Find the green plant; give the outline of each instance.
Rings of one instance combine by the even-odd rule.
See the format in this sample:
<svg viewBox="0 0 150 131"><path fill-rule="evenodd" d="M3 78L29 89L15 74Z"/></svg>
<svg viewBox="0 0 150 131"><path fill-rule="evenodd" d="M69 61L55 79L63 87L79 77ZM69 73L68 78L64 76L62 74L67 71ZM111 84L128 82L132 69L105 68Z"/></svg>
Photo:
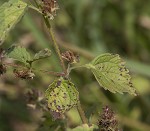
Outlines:
<svg viewBox="0 0 150 131"><path fill-rule="evenodd" d="M51 36L54 47L60 61L60 65L62 68L62 72L49 71L50 74L58 77L54 81L48 88L45 92L45 98L42 100L45 101L46 99L47 104L39 102L40 107L46 111L50 111L50 112L54 119L65 119L65 113L73 107L77 107L79 114L84 125L81 126L74 129L69 129L67 126L67 130L87 130L91 131L98 128L97 126L91 124L86 117L81 105L79 97L79 93L77 87L71 81L70 75L71 71L77 68L84 68L90 70L93 74L100 85L102 87L106 90L108 90L113 93L122 93L126 92L132 95L137 95L135 89L132 84L130 74L129 76L129 71L125 66L125 62L121 59L119 55L115 54L105 53L107 54L102 54L93 59L90 63L76 66L75 63L79 63L79 56L70 51L68 51L61 53L58 45L55 38L50 21L55 18L56 12L59 8L57 2L54 0L44 0L38 1L34 0L34 4L26 3L20 0L11 0L3 4L0 8L0 19L1 23L0 28L0 43L2 44L6 38L9 32L19 21L27 10L29 8L33 9L42 15L49 34ZM23 47L17 45L13 45L7 50L1 52L0 56L1 60L0 73L3 74L6 72L6 67L9 66L15 67L13 72L16 77L23 79L32 79L37 75L33 72L38 69L33 69L33 64L38 60L46 58L51 56L51 49L44 49L40 51L33 56L31 56L29 52ZM14 59L18 63L6 63L4 60L8 58ZM116 130L111 128L110 130ZM44 107L47 105L49 107Z"/></svg>

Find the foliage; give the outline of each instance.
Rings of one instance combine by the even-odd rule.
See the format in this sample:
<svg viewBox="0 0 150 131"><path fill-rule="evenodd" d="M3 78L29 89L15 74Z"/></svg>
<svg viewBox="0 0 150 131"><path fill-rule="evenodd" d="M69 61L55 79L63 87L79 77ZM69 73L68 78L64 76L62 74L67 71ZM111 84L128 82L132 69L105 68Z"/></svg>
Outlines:
<svg viewBox="0 0 150 131"><path fill-rule="evenodd" d="M129 74L127 73L129 72L124 65L124 63L119 56L119 55L104 54L95 58L91 63L86 65L87 68L91 69L95 77L101 86L105 88L107 91L107 89L113 93L118 92L122 94L123 92L127 92L131 94L136 95L135 90L131 82L131 78Z"/></svg>
<svg viewBox="0 0 150 131"><path fill-rule="evenodd" d="M147 113L149 110L149 105L147 101L148 97L144 96L135 97L127 95L118 95L117 93L123 94L125 92L136 96L136 90L132 83L131 78L129 74L129 70L125 67L125 63L118 54L129 56L133 58L136 56L135 43L135 34L139 35L139 31L135 32L135 25L133 24L138 17L134 13L135 8L141 2L117 1L107 1L103 0L99 1L69 1L41 0L35 1L9 0L0 6L0 42L3 43L4 48L9 48L0 53L0 73L2 80L7 85L13 84L14 89L8 86L2 86L2 91L6 96L0 93L0 102L2 98L3 107L5 107L5 99L14 99L15 101L19 101L18 106L22 102L27 106L25 107L20 107L27 111L30 108L29 112L34 112L38 110L33 121L36 121L36 123L38 130L66 130L70 131L83 130L107 130L109 124L109 130L116 130L116 119L114 119L114 113L111 109L109 113L109 108L105 108L101 119L99 119L97 114L102 106L102 103L111 105L115 111L116 109L118 115L117 119L123 120L121 124L123 124L125 130L130 130L129 127L141 130L150 130L149 126L136 120L140 119L140 120L149 123ZM33 35L31 44L23 44L19 41L22 39L22 33ZM75 69L82 67L90 70L93 74L101 87L105 88L105 91L95 87L99 86L95 83L91 74L87 70ZM38 12L38 16L34 15L32 20L27 13L27 8L31 8ZM84 110L93 105L94 103L94 108L90 108L93 110L87 120ZM11 123L10 120L8 130L19 129L17 122ZM75 48L72 44L63 43L62 37L79 45L79 48ZM0 118L0 122L3 121L4 123L10 118L4 119L8 112L2 109L3 112ZM41 21L39 14L42 16L42 25L46 24L46 29L39 26L42 30L38 30L37 21ZM42 35L47 34L51 36L51 42L54 46L54 48L48 45L49 39ZM77 114L80 116L82 123L75 123ZM141 56L138 55L139 59L149 61L144 57L149 55L145 54ZM137 72L141 72L145 75L149 76L148 72L146 72L139 68ZM31 87L35 90L31 93L25 92ZM59 6L64 9L59 12L57 16L56 16ZM146 37L143 34L138 40L141 41ZM18 113L29 118L33 117L22 113ZM27 95L28 95L29 99L19 99ZM10 75L10 70L13 70L14 77ZM52 26L56 27L56 32L53 32ZM79 53L81 55L80 64L78 66L79 60ZM11 30L16 24L19 25L13 30ZM106 51L115 53L116 54L104 53ZM11 46L14 41L18 45ZM124 22L126 26L122 27L122 22ZM131 63L127 58L127 65ZM29 52L27 51L25 47L29 47ZM147 88L143 94L148 93ZM31 34L25 29L30 29ZM17 34L17 38L15 35L16 32L22 32ZM5 125L1 130L6 130ZM21 24L17 24L22 18ZM90 52L83 50L88 48ZM133 72L134 66L130 66ZM22 123L22 117L18 119ZM44 59L49 57L53 54L50 59ZM19 30L21 25L21 31L18 31L17 27ZM94 59L90 62L89 64L89 59ZM135 83L137 79L133 77ZM128 115L128 119L123 117ZM44 62L37 61L42 59ZM93 55L99 55L94 58ZM47 86L49 85L47 89L43 88ZM73 110L77 108L76 113ZM64 4L64 8L60 6ZM64 53L60 53L63 49ZM7 105L11 106L11 102ZM70 111L73 115L69 115ZM137 21L136 26L139 26ZM41 47L46 48L41 50ZM141 66L144 67L150 68L147 66ZM76 88L76 85L81 88ZM31 39L27 37L26 40ZM56 54L58 55L59 59L57 58ZM49 68L45 69L47 65ZM27 81L20 81L19 79ZM129 120L131 116L133 119ZM23 82L23 88L21 85ZM33 67L35 60L36 62ZM84 108L82 109L82 104ZM26 130L31 130L30 128ZM35 18L34 22L32 21Z"/></svg>
<svg viewBox="0 0 150 131"><path fill-rule="evenodd" d="M20 0L10 0L9 2L5 2L0 8L0 24L1 22L0 27L0 44L2 44L6 37L8 33L11 29L12 28L16 25L24 14L27 7L27 4L23 2Z"/></svg>
<svg viewBox="0 0 150 131"><path fill-rule="evenodd" d="M27 52L25 48L19 47L15 47L15 46L11 48L10 48L8 52L8 57L12 58L25 64L25 65L28 64L29 61L31 61L31 57L29 53Z"/></svg>
<svg viewBox="0 0 150 131"><path fill-rule="evenodd" d="M51 51L48 49L44 49L35 54L33 58L30 56L29 52L27 52L25 48L18 46L12 46L7 52L7 56L14 59L15 60L16 60L25 64L26 65L30 64L31 66L32 62L34 62L38 60L46 58L51 56Z"/></svg>
<svg viewBox="0 0 150 131"><path fill-rule="evenodd" d="M71 81L66 79L66 80L63 78L59 78L59 79L54 81L49 87L46 91L45 95L48 100L47 99L48 103L48 107L50 108L51 112L55 119L57 119L67 111L73 107L76 106L79 100L79 94L75 86Z"/></svg>

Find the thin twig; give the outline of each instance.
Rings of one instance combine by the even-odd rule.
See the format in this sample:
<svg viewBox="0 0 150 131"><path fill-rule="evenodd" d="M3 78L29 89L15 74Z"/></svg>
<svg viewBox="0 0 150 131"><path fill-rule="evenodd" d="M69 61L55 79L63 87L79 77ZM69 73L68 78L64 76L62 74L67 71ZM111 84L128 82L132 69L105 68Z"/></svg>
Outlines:
<svg viewBox="0 0 150 131"><path fill-rule="evenodd" d="M60 60L61 65L63 70L66 75L67 73L67 71L63 60L61 56L61 53L59 47L57 43L54 35L49 21L48 18L43 15L44 21L47 27L49 35L51 36L54 46L56 52ZM37 0L34 0L35 4L40 8L40 5L35 1Z"/></svg>
<svg viewBox="0 0 150 131"><path fill-rule="evenodd" d="M61 65L65 73L67 73L65 65L63 59L62 59L60 50L58 45L56 41L53 33L52 28L49 28L49 32L52 38L53 43L56 51L61 63Z"/></svg>
<svg viewBox="0 0 150 131"><path fill-rule="evenodd" d="M40 72L38 71L49 74L56 76L59 76L57 77L62 76L66 75L62 72L57 72L45 70L38 70L34 68L32 68L33 71ZM27 67L19 65L12 63L5 63L7 62L3 63L4 64L7 66L9 66L17 68L27 68Z"/></svg>
<svg viewBox="0 0 150 131"><path fill-rule="evenodd" d="M81 118L83 124L88 124L88 121L86 117L85 116L84 110L82 108L80 102L78 102L77 107L77 109Z"/></svg>

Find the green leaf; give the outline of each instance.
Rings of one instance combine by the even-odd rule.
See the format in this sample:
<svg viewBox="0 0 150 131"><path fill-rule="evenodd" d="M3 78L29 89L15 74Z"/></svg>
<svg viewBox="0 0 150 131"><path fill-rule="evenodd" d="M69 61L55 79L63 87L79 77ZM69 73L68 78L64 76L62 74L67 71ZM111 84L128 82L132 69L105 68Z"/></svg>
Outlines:
<svg viewBox="0 0 150 131"><path fill-rule="evenodd" d="M44 49L35 54L34 59L33 57L33 61L40 60L38 59L43 59L51 56L51 51L50 50L46 48L47 49Z"/></svg>
<svg viewBox="0 0 150 131"><path fill-rule="evenodd" d="M129 94L136 95L136 91L131 82L131 78L129 74L129 70L127 68L126 70L125 64L119 56L120 55L114 55L107 53L105 54L103 54L97 57L89 64L85 65L85 67L90 68L93 73L96 79L100 85L101 86L105 89L110 91L114 93L118 92L119 93L128 92Z"/></svg>
<svg viewBox="0 0 150 131"><path fill-rule="evenodd" d="M8 34L8 33L15 25L16 24L17 24L23 15L27 6L27 4L20 0L10 0L9 2L5 2L1 7L0 5L0 46L4 41L5 39Z"/></svg>
<svg viewBox="0 0 150 131"><path fill-rule="evenodd" d="M67 131L94 131L98 130L98 127L95 125L88 126L87 124L83 124L83 125L77 127L73 129L67 129Z"/></svg>
<svg viewBox="0 0 150 131"><path fill-rule="evenodd" d="M77 105L79 98L79 93L76 88L75 86L70 80L66 79L65 79L61 77L62 78L58 78L60 79L54 81L49 87L46 91L45 93L45 97L47 98L48 103L48 107L49 107L54 118L56 119L58 118L67 111L71 109L73 107Z"/></svg>
<svg viewBox="0 0 150 131"><path fill-rule="evenodd" d="M30 55L25 48L18 46L12 46L9 50L7 54L8 56L9 57L21 62L25 64L25 65L30 63L27 62L31 61L31 59Z"/></svg>

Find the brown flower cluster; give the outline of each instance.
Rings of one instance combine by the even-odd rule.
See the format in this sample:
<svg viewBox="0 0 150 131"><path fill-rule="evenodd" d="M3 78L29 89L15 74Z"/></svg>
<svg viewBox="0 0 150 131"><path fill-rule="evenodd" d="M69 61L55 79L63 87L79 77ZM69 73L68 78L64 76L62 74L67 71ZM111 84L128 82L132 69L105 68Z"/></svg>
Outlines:
<svg viewBox="0 0 150 131"><path fill-rule="evenodd" d="M74 53L70 51L65 51L67 52L62 53L62 58L66 61L71 64L78 63L79 61L79 55L75 55Z"/></svg>
<svg viewBox="0 0 150 131"><path fill-rule="evenodd" d="M106 105L103 109L103 111L101 115L100 114L100 119L98 121L98 125L101 131L121 131L118 127L118 122L115 117L115 115L112 109L107 106Z"/></svg>
<svg viewBox="0 0 150 131"><path fill-rule="evenodd" d="M56 12L59 8L58 4L56 0L42 0L42 6L41 4L42 12L44 15L45 16L49 18L50 19L54 19L54 16L56 16Z"/></svg>

